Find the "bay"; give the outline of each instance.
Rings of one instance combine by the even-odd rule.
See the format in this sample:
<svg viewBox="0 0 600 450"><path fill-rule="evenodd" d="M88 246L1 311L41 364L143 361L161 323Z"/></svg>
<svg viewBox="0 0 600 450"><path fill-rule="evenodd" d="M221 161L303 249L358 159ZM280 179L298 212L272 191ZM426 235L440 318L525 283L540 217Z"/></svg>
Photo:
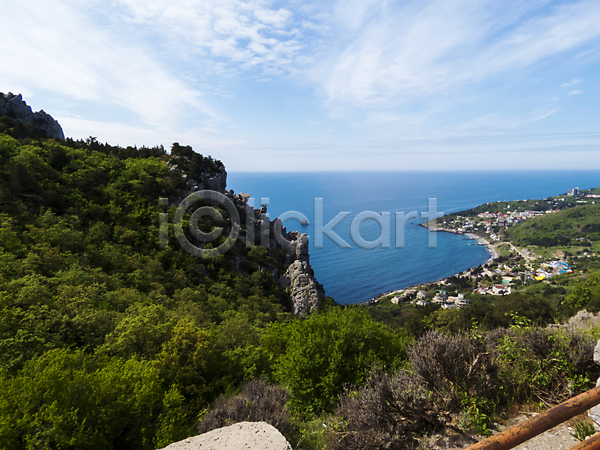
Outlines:
<svg viewBox="0 0 600 450"><path fill-rule="evenodd" d="M311 223L303 227L297 220L288 220L284 224L288 230L295 230L309 234L310 262L317 280L323 285L327 294L342 304L357 303L366 301L381 293L447 277L483 263L489 258L489 251L462 236L446 233L433 233L437 242L435 248L429 248L428 231L417 224L427 221L428 199L436 199L438 211L446 214L474 207L487 202L544 198L565 193L569 189L576 187L583 189L600 186L600 171L465 171L431 172L406 171L402 172L290 172L280 173L232 172L228 174L228 189L251 194L257 208L261 201L267 203L270 219L289 211L301 212ZM376 212L384 223L389 223L390 248L365 249L352 239L351 225L368 211ZM315 208L315 199L322 199L322 218L325 226L340 213L350 213L332 230L351 247L341 249L324 232L322 249L316 247L315 222L320 214ZM380 225L374 220L369 219L361 223L353 237L375 242L382 233ZM396 213L407 214L415 211L418 217L408 220L400 237L404 238L404 248L398 248Z"/></svg>

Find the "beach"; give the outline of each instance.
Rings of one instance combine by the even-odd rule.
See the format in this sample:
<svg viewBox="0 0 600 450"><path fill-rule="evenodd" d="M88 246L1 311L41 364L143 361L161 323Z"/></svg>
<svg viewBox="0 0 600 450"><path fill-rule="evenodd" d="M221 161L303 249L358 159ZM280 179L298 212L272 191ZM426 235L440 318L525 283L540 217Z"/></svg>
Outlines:
<svg viewBox="0 0 600 450"><path fill-rule="evenodd" d="M478 242L479 245L485 246L490 254L490 256L488 260L482 264L473 267L467 270L474 269L478 267L482 267L486 265L497 258L498 258L499 254L494 244L490 243L483 237L470 233L459 232L457 230L445 228L432 228L423 223L418 225L436 232L445 232L462 235ZM449 277L460 275L460 272L434 281L412 285L405 288L393 290L388 292L382 293L364 302L366 304L376 303L380 299L395 294L400 294L406 291L406 290L415 289L419 287L427 287L436 284L444 283Z"/></svg>

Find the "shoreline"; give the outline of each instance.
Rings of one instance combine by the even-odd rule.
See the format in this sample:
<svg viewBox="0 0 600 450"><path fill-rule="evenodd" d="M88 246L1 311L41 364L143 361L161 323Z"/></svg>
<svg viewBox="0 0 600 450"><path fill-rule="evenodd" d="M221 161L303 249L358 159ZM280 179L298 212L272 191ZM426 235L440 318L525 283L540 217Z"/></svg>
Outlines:
<svg viewBox="0 0 600 450"><path fill-rule="evenodd" d="M466 236L472 240L476 240L481 245L485 246L490 255L490 257L483 263L472 267L466 270L471 270L479 267L483 267L487 264L496 259L499 255L494 245L489 242L483 237L470 233L460 232L453 229L441 228L431 228L424 224L418 224L418 226L424 227L431 231L440 232L446 232ZM382 293L368 300L363 302L363 304L368 305L373 303L377 303L379 299L396 293L400 293L410 289L416 288L420 286L428 286L442 282L451 277L459 275L460 272L437 280L428 282L411 285L405 288L393 290L385 293Z"/></svg>

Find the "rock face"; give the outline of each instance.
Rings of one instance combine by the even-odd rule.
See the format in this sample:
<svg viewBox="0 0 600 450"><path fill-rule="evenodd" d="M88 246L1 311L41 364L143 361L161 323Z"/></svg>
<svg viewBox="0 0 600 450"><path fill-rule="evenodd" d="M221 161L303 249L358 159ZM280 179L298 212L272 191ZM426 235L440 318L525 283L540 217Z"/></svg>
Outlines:
<svg viewBox="0 0 600 450"><path fill-rule="evenodd" d="M277 269L272 272L273 278L279 277L279 285L289 293L292 301L292 311L296 314L306 315L318 309L320 305L320 301L324 296L324 290L315 279L309 263L308 238L306 234L295 231L287 232L278 218L272 221L266 216L267 210L265 205L258 210L249 204L250 194L240 193L236 195L233 191L225 191L227 174L224 170L223 173L209 178L206 174L196 174L184 175L191 193L205 188L224 193L227 197L238 209L242 223L246 226L246 234L245 238L257 246L263 246L271 251L277 248L283 248L287 255L286 263L288 267L283 276ZM240 258L234 262L234 270L239 270L242 260ZM178 165L172 165L170 171L179 171Z"/></svg>
<svg viewBox="0 0 600 450"><path fill-rule="evenodd" d="M217 191L221 193L225 193L227 173L224 171L219 174L214 176L210 176L206 174L202 174L201 186L199 186L199 190L206 189Z"/></svg>
<svg viewBox="0 0 600 450"><path fill-rule="evenodd" d="M214 175L203 172L190 174L183 174L182 176L186 181L188 188L188 193L204 190L213 190L225 194L226 188L227 173L224 170L220 173ZM176 172L180 170L179 166L170 162L169 163L169 172Z"/></svg>
<svg viewBox="0 0 600 450"><path fill-rule="evenodd" d="M307 261L295 260L288 268L286 272L280 279L280 284L287 289L290 294L292 301L292 313L299 314L304 316L318 309L320 304L320 300L324 295L322 288L316 281L314 277L313 272Z"/></svg>
<svg viewBox="0 0 600 450"><path fill-rule="evenodd" d="M309 262L308 243L308 237L305 233L301 233L294 231L287 234L291 242L288 252L290 252L293 258L299 260Z"/></svg>
<svg viewBox="0 0 600 450"><path fill-rule="evenodd" d="M292 303L292 312L304 316L311 313L319 308L320 304L320 299L324 297L324 293L323 289L314 278L314 273L309 264L308 237L305 233L301 233L294 231L287 233L280 220L276 218L271 224L271 234L280 233L283 238L284 247L288 253L288 257L291 262L286 271L279 281L281 286L287 289L291 297Z"/></svg>
<svg viewBox="0 0 600 450"><path fill-rule="evenodd" d="M165 447L163 450L232 450L236 449L255 450L292 450L291 446L282 434L273 426L264 422L241 422L230 426L213 430L198 436L192 437Z"/></svg>
<svg viewBox="0 0 600 450"><path fill-rule="evenodd" d="M189 193L204 190L211 190L219 192L223 194L225 193L226 185L226 180L227 174L224 170L223 172L216 175L210 175L205 173L201 173L194 176L194 178L190 178L187 182L190 189Z"/></svg>
<svg viewBox="0 0 600 450"><path fill-rule="evenodd" d="M296 314L306 315L318 309L320 305L320 301L324 296L323 289L314 278L314 274L309 263L308 238L306 234L295 231L287 232L278 218L271 221L265 216L266 208L256 209L247 204L250 194L239 193L236 197L231 190L229 196L237 207L245 210L246 218L250 214L251 220L246 219L248 228L252 227L255 238L256 245L261 245L263 235L268 234L267 241L270 249L275 249L278 245L283 247L287 254L287 261L288 267L286 271L279 279L280 286L288 291L292 300L292 311Z"/></svg>
<svg viewBox="0 0 600 450"><path fill-rule="evenodd" d="M64 133L59 123L49 115L42 110L34 113L31 108L23 100L21 94L15 95L11 93L5 94L0 92L0 117L7 116L21 123L35 126L44 133L49 138L60 139L64 139Z"/></svg>

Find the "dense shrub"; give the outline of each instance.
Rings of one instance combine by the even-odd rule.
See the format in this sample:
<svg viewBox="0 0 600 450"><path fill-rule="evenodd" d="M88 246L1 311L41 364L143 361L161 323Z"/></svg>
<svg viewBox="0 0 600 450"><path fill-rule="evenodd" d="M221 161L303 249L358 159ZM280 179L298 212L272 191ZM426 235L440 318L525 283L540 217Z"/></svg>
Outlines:
<svg viewBox="0 0 600 450"><path fill-rule="evenodd" d="M533 401L540 402L548 406L559 403L574 395L591 388L591 381L598 377L598 369L593 361L594 339L587 335L571 331L554 331L526 327L522 329L513 328L510 333L498 341L498 362L501 372L500 376L506 402L512 401L521 402Z"/></svg>
<svg viewBox="0 0 600 450"><path fill-rule="evenodd" d="M133 367L132 357L158 380L143 378L126 385L125 396L138 390L157 389L155 401L178 411L166 418L168 427L158 427L156 417L147 418L146 429L159 428L159 442L167 442L184 415L191 429L200 411L222 393L236 390L243 383L269 371L269 359L260 343L259 330L286 313L290 295L280 288L278 278L285 270L286 254L281 247L251 251L241 239L227 254L203 261L183 251L171 226L178 202L190 192L189 182L224 173L222 162L197 154L189 147L174 145L171 156L161 147L123 148L102 144L93 138L84 141L18 140L1 132L12 124L0 120L0 404L7 406L0 418L20 436L29 436L37 426L42 440L55 448L67 448L61 432L71 399L65 397L54 403L53 392L39 397L34 412L7 407L19 403L15 388L44 375L24 367L39 358L56 358L55 349L85 352L87 366L126 363ZM73 375L87 380L97 376L79 368L73 371L66 365L53 367L55 378ZM120 402L98 403L92 418L111 415ZM87 413L83 404L68 422L88 431L95 421L77 422ZM118 448L111 440L110 424L95 441L97 448ZM168 215L168 241L159 243L159 214ZM19 415L44 421L30 427L14 419ZM59 419L48 418L60 404ZM231 335L232 345L222 342L225 335ZM166 208L158 198L169 199ZM120 434L124 440L129 428Z"/></svg>
<svg viewBox="0 0 600 450"><path fill-rule="evenodd" d="M132 359L126 361L119 358L97 357L79 351L73 352L58 349L47 352L41 357L28 361L17 377L13 378L0 376L0 448L13 450L48 449L82 450L87 449L152 449L157 444L167 443L180 438L185 425L180 414L181 398L176 391L164 392L156 369L149 363Z"/></svg>
<svg viewBox="0 0 600 450"><path fill-rule="evenodd" d="M493 399L498 380L498 367L483 335L474 332L469 334L445 335L438 332L429 332L409 348L408 352L412 368L414 372L436 396L438 401L443 408L452 410L462 406L466 407L473 398Z"/></svg>
<svg viewBox="0 0 600 450"><path fill-rule="evenodd" d="M277 385L268 385L264 379L258 379L250 382L244 386L238 395L231 397L221 396L210 410L204 414L198 426L198 432L203 433L240 422L247 421L257 422L261 421L269 423L285 435L289 435L293 428L286 405L289 399L289 394L285 389Z"/></svg>
<svg viewBox="0 0 600 450"><path fill-rule="evenodd" d="M597 379L599 370L593 363L594 339L578 332L560 331L529 327L526 319L517 317L518 324L507 330L500 329L485 333L475 330L467 334L445 335L438 332L430 332L410 347L408 352L413 372L435 396L437 406L444 410L462 414L473 425L485 432L491 421L490 415L514 403L540 402L547 406L556 404L591 387L590 380Z"/></svg>
<svg viewBox="0 0 600 450"><path fill-rule="evenodd" d="M432 401L430 393L411 375L403 370L393 375L374 371L364 386L357 391L346 391L341 397L340 404L336 411L337 421L330 424L327 434L329 444L333 450L342 450L396 449L413 448L419 436L440 424L441 416Z"/></svg>
<svg viewBox="0 0 600 450"><path fill-rule="evenodd" d="M358 308L330 309L325 313L312 315L304 319L273 325L268 329L264 340L274 361L274 380L290 388L290 407L294 413L306 416L315 416L323 412L332 410L346 385L359 385L363 383L372 364L376 363L387 370L397 369L406 358L404 347L407 339L384 325L374 321L365 309Z"/></svg>

